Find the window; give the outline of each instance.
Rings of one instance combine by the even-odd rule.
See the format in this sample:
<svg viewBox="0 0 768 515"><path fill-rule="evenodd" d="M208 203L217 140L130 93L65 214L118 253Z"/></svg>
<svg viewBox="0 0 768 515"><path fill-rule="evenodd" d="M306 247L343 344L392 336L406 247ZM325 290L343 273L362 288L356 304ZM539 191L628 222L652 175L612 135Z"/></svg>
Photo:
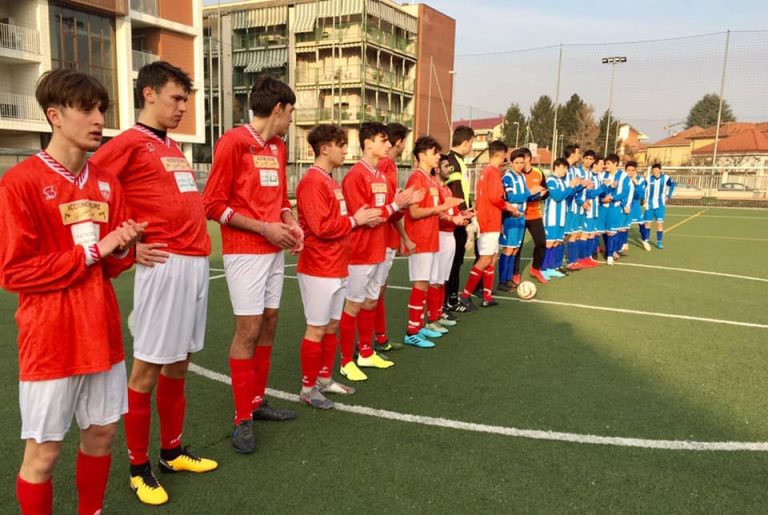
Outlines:
<svg viewBox="0 0 768 515"><path fill-rule="evenodd" d="M109 93L112 106L106 115L106 127L117 128L117 96L114 45L114 19L107 17L78 11L51 4L50 9L51 43L51 52L52 68L76 70L94 76L104 84Z"/></svg>

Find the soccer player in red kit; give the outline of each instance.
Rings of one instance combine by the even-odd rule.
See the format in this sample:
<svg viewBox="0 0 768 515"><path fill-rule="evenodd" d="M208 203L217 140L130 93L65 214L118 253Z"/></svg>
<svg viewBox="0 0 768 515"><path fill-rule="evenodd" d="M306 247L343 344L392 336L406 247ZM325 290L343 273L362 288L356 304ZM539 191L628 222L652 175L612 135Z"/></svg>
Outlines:
<svg viewBox="0 0 768 515"><path fill-rule="evenodd" d="M409 280L413 283L408 303L409 318L404 343L421 348L432 348L435 344L427 338L439 338L448 330L438 324L443 298L437 256L440 249L439 226L439 218L447 218L446 212L462 204L463 200L452 195L446 198L441 194L440 185L433 177L431 172L439 166L441 148L438 142L431 137L425 136L417 139L414 145L413 153L417 163L417 168L408 179L407 186L417 190L423 190L427 193L420 203L409 206L405 219L405 227L410 239L415 243L415 250L408 256ZM424 327L424 310L425 302L431 318L427 317L430 324ZM458 225L464 220L457 214L452 221Z"/></svg>
<svg viewBox="0 0 768 515"><path fill-rule="evenodd" d="M195 456L181 442L185 412L185 377L191 354L203 349L208 297L208 258L211 246L202 198L197 189L194 172L177 143L168 137L167 131L177 127L186 111L192 83L185 71L159 60L140 69L136 84L141 112L136 125L105 144L93 156L92 161L114 173L122 185L129 214L133 217L149 220L149 225L137 247L137 265L134 287L134 304L132 330L134 337L134 358L128 384L128 412L125 417L125 429L130 465L130 484L139 499L146 504L156 505L166 503L169 495L153 475L148 455L152 391L157 385L157 411L160 424L160 468L167 472L189 471L199 473L217 469L216 461Z"/></svg>
<svg viewBox="0 0 768 515"><path fill-rule="evenodd" d="M293 216L288 198L285 169L287 154L283 138L288 131L296 98L289 85L265 75L257 79L251 89L249 101L253 117L249 124L229 130L218 140L214 153L213 165L204 192L204 200L208 218L219 222L221 227L223 263L236 323L235 334L230 350L229 359L235 408L235 425L232 442L236 452L250 453L255 451L256 439L253 430L253 420L285 421L295 418L295 412L270 406L264 398L269 370L284 276L284 249L300 253L303 243L303 232Z"/></svg>
<svg viewBox="0 0 768 515"><path fill-rule="evenodd" d="M332 372L337 350L337 331L346 293L349 252L349 235L360 227L366 226L373 227L382 223L381 210L362 206L351 216L340 186L331 175L333 169L343 164L347 149L347 132L338 125L321 124L309 131L307 139L315 154L315 161L298 184L296 191L298 218L305 235L305 244L297 263L297 273L307 326L301 346L302 389L299 398L310 406L321 409L331 409L334 405L324 394L352 395L356 389L332 380Z"/></svg>
<svg viewBox="0 0 768 515"><path fill-rule="evenodd" d="M358 367L389 368L395 364L375 352L372 345L374 326L375 310L381 287L386 281L384 261L386 254L387 223L374 227L364 227L352 233L349 266L349 277L345 304L340 325L341 374L354 382L366 380L368 376ZM361 124L359 135L363 156L347 173L342 182L342 190L349 209L352 213L364 206L380 209L384 218L389 219L403 216L400 212L413 202L420 202L425 192L415 192L412 188L393 193L384 177L376 168L380 159L386 157L390 148L386 126L377 122ZM355 329L358 333L358 345L359 355L356 364L353 360Z"/></svg>
<svg viewBox="0 0 768 515"><path fill-rule="evenodd" d="M388 138L391 146L387 156L379 160L377 168L387 180L389 192L395 192L398 188L398 172L396 162L403 153L405 146L405 140L410 129L399 123L389 123L387 127ZM396 254L400 250L407 254L414 250L414 243L410 240L405 232L402 216L391 217L388 228L387 245L385 260L382 266L382 274L387 277L394 261ZM385 302L386 282L382 287L376 307L374 326L374 351L379 352L398 350L404 347L402 343L389 341L387 334L387 327Z"/></svg>
<svg viewBox="0 0 768 515"><path fill-rule="evenodd" d="M111 462L111 449L121 415L127 411L126 379L119 307L110 280L133 265L131 250L146 225L126 219L122 189L115 177L88 162L85 155L99 147L109 100L106 88L91 76L69 70L46 72L37 83L36 97L53 131L47 148L10 169L0 181L0 286L18 294L19 402L22 423L21 438L26 441L23 461L15 486L21 514L52 514L52 475L73 416L81 431L75 474L79 514L101 513Z"/></svg>
<svg viewBox="0 0 768 515"><path fill-rule="evenodd" d="M476 201L477 219L479 227L479 231L477 248L479 256L471 271L464 289L460 296L462 305L469 309L472 304L471 295L480 282L483 286L483 294L482 307L488 307L497 305L491 294L494 278L495 267L498 251L502 220L502 211L506 210L515 215L519 214L516 206L505 201L504 190L500 168L505 162L508 148L502 141L497 140L489 143L489 163L482 172L477 185Z"/></svg>

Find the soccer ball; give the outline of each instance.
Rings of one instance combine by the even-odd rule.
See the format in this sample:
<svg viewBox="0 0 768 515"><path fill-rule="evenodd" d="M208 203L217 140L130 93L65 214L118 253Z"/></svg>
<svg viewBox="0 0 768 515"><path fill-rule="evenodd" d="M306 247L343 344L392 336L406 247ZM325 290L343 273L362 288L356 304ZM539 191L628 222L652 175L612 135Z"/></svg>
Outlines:
<svg viewBox="0 0 768 515"><path fill-rule="evenodd" d="M516 291L519 298L523 300L529 300L534 298L537 292L536 286L533 282L529 281L522 281L518 286Z"/></svg>

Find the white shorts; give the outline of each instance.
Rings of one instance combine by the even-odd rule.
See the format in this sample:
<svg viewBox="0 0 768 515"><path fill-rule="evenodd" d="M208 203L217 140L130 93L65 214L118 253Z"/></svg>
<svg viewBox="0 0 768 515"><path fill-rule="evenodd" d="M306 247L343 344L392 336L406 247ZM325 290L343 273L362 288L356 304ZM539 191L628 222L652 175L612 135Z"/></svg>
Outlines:
<svg viewBox="0 0 768 515"><path fill-rule="evenodd" d="M440 240L440 249L437 255L438 267L438 279L437 283L444 283L449 279L456 247L455 235L451 232L445 232L441 231L439 234Z"/></svg>
<svg viewBox="0 0 768 515"><path fill-rule="evenodd" d="M203 349L206 323L209 282L209 263L207 257L171 254L166 262L152 267L137 265L134 287L134 307L131 316L134 339L134 357L146 362L157 364L175 363L187 359L189 353L197 352Z"/></svg>
<svg viewBox="0 0 768 515"><path fill-rule="evenodd" d="M284 277L285 261L283 251L270 254L231 254L222 256L226 280L229 290L233 311L236 316L257 316L262 315L265 309L278 309L280 304Z"/></svg>
<svg viewBox="0 0 768 515"><path fill-rule="evenodd" d="M346 295L348 278L327 278L298 273L298 281L307 324L313 326L325 326L332 320L340 320Z"/></svg>
<svg viewBox="0 0 768 515"><path fill-rule="evenodd" d="M86 429L92 425L103 426L116 422L128 411L127 394L127 380L125 362L121 361L113 366L110 370L98 373L66 377L58 379L38 381L20 381L19 386L19 401L22 424L21 439L33 439L38 443L63 440L70 427L73 414L80 429Z"/></svg>
<svg viewBox="0 0 768 515"><path fill-rule="evenodd" d="M384 261L380 263L377 269L376 281L382 285L387 284L389 274L393 265L397 253L396 249L387 248Z"/></svg>
<svg viewBox="0 0 768 515"><path fill-rule="evenodd" d="M348 266L349 275L346 296L346 298L352 302L361 303L366 299L378 299L386 277L385 275L382 282L382 273L380 269L385 266L383 262L375 264L353 265Z"/></svg>
<svg viewBox="0 0 768 515"><path fill-rule="evenodd" d="M484 233L480 233L478 237L478 251L480 256L493 256L498 252L500 232L488 232Z"/></svg>
<svg viewBox="0 0 768 515"><path fill-rule="evenodd" d="M438 266L437 253L430 253L425 252L421 253L415 253L408 256L409 279L411 282L418 281L427 281L431 284L435 284L439 282L438 273Z"/></svg>

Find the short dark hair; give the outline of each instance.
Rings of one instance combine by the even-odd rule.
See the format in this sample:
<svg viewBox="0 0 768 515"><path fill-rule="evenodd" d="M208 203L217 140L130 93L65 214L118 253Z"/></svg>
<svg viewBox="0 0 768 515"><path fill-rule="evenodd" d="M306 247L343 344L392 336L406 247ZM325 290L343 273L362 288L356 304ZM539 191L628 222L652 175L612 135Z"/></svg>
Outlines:
<svg viewBox="0 0 768 515"><path fill-rule="evenodd" d="M447 154L440 153L440 161L438 162L442 163L444 161L450 161L450 156Z"/></svg>
<svg viewBox="0 0 768 515"><path fill-rule="evenodd" d="M532 158L532 153L530 149L526 147L523 147L517 150L522 153L523 153L524 157Z"/></svg>
<svg viewBox="0 0 768 515"><path fill-rule="evenodd" d="M563 157L567 159L568 158L575 153L577 149L580 149L580 146L577 144L568 144L564 149L564 155Z"/></svg>
<svg viewBox="0 0 768 515"><path fill-rule="evenodd" d="M654 163L651 168L652 170L655 169L662 169L662 167L660 163Z"/></svg>
<svg viewBox="0 0 768 515"><path fill-rule="evenodd" d="M597 162L605 159L602 155L596 154L595 157L595 162Z"/></svg>
<svg viewBox="0 0 768 515"><path fill-rule="evenodd" d="M334 124L320 124L311 129L307 136L307 140L316 156L319 156L323 145L327 145L335 143L340 146L342 146L348 143L348 137L346 129Z"/></svg>
<svg viewBox="0 0 768 515"><path fill-rule="evenodd" d="M406 137L409 131L407 127L399 123L394 122L387 125L387 131L389 140L394 146L398 141L405 140Z"/></svg>
<svg viewBox="0 0 768 515"><path fill-rule="evenodd" d="M636 168L638 167L638 163L636 161L632 160L625 162L625 167L632 167Z"/></svg>
<svg viewBox="0 0 768 515"><path fill-rule="evenodd" d="M435 149L438 153L442 151L442 147L435 139L430 136L421 136L415 141L413 150L413 154L416 159L418 159L418 156L423 153L430 149Z"/></svg>
<svg viewBox="0 0 768 515"><path fill-rule="evenodd" d="M296 97L294 91L285 83L268 75L257 77L251 89L249 99L249 107L255 117L269 117L276 105L294 105L296 102Z"/></svg>
<svg viewBox="0 0 768 515"><path fill-rule="evenodd" d="M556 158L553 164L553 168L558 166L562 166L567 168L570 166L568 162L565 158Z"/></svg>
<svg viewBox="0 0 768 515"><path fill-rule="evenodd" d="M583 153L583 157L591 157L596 158L596 154L594 150L590 149L588 149Z"/></svg>
<svg viewBox="0 0 768 515"><path fill-rule="evenodd" d="M379 122L365 122L360 125L359 134L359 141L361 150L364 149L364 142L369 139L374 139L378 135L388 136L387 126Z"/></svg>
<svg viewBox="0 0 768 515"><path fill-rule="evenodd" d="M472 139L475 135L474 131L471 127L460 125L455 128L453 132L451 146L455 147L463 143Z"/></svg>
<svg viewBox="0 0 768 515"><path fill-rule="evenodd" d="M508 151L508 147L503 141L499 140L493 140L488 146L489 156L493 156L495 154L500 152L506 154Z"/></svg>
<svg viewBox="0 0 768 515"><path fill-rule="evenodd" d="M104 85L95 78L84 73L72 70L58 69L43 73L37 83L35 94L37 101L44 113L51 107L73 107L85 110L89 110L98 105L99 110L103 113L109 108L110 102L108 92Z"/></svg>
<svg viewBox="0 0 768 515"><path fill-rule="evenodd" d="M510 156L509 159L510 162L513 161L518 158L525 158L525 153L520 149L516 149L518 150L513 151Z"/></svg>
<svg viewBox="0 0 768 515"><path fill-rule="evenodd" d="M139 70L136 84L136 88L138 95L138 107L143 108L145 100L143 93L144 88L150 87L157 92L166 84L171 81L176 83L182 87L186 93L190 93L192 89L192 81L189 75L181 69L165 61L157 61L144 66Z"/></svg>
<svg viewBox="0 0 768 515"><path fill-rule="evenodd" d="M605 161L607 162L611 162L618 165L620 161L620 159L618 155L614 153L612 153L607 156L606 155Z"/></svg>

